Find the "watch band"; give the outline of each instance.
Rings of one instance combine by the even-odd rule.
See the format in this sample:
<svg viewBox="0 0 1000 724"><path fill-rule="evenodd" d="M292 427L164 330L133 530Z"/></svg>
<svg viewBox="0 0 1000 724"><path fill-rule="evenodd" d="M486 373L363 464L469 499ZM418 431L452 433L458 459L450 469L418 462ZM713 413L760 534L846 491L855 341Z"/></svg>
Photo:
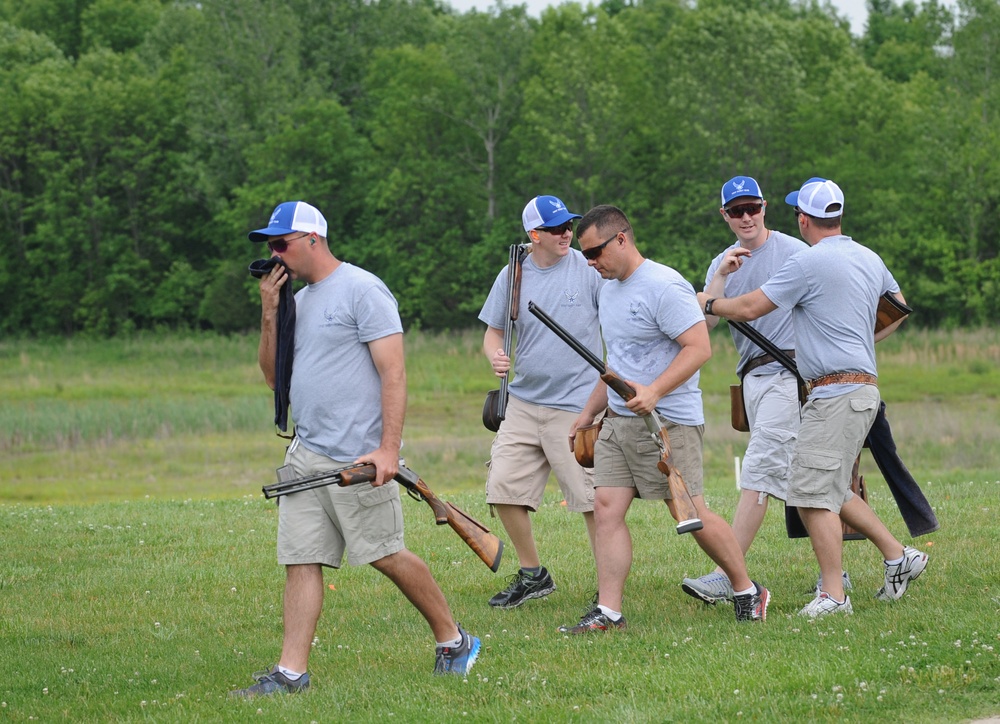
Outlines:
<svg viewBox="0 0 1000 724"><path fill-rule="evenodd" d="M704 306L704 313L707 315L712 315L713 313L712 311L713 305L716 300L715 298L709 298L706 302Z"/></svg>

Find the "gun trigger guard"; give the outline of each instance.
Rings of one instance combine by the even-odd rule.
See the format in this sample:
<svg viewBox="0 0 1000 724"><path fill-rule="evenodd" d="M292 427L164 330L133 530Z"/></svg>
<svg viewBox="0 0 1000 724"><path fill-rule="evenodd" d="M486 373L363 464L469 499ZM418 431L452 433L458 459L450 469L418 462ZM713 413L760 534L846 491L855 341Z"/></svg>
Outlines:
<svg viewBox="0 0 1000 724"><path fill-rule="evenodd" d="M418 490L410 488L404 486L408 495L413 499L419 502L426 502L426 499Z"/></svg>

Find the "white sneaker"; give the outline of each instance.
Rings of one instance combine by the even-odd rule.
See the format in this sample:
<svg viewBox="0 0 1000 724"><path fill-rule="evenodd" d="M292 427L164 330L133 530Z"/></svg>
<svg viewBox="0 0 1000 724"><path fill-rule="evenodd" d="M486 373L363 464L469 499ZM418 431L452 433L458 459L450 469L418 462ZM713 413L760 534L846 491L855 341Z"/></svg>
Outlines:
<svg viewBox="0 0 1000 724"><path fill-rule="evenodd" d="M900 563L891 565L886 561L885 582L876 594L876 599L885 601L898 600L903 596L910 582L918 578L928 564L928 555L908 546L903 549L903 559Z"/></svg>
<svg viewBox="0 0 1000 724"><path fill-rule="evenodd" d="M844 571L842 574L842 583L844 591L851 590L853 587L848 572ZM818 596L822 591L822 573L820 573L817 580L813 593L814 596Z"/></svg>
<svg viewBox="0 0 1000 724"><path fill-rule="evenodd" d="M822 592L800 611L798 615L812 618L816 618L837 613L846 614L852 614L853 610L849 596L846 595L844 603L838 603L825 592Z"/></svg>
<svg viewBox="0 0 1000 724"><path fill-rule="evenodd" d="M713 606L718 602L732 601L734 597L734 591L728 578L722 574L714 572L694 579L684 578L682 582L682 590L689 595Z"/></svg>

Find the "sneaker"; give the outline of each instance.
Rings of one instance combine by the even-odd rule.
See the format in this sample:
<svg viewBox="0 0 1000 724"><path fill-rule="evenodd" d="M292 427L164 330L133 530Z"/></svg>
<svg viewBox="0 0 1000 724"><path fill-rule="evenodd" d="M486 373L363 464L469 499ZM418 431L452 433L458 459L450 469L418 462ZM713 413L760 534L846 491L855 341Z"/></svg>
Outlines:
<svg viewBox="0 0 1000 724"><path fill-rule="evenodd" d="M489 600L489 606L508 609L518 607L527 600L541 598L555 591L556 587L552 578L546 569L542 567L538 576L534 577L527 576L521 570L509 577L509 585L502 591L498 593Z"/></svg>
<svg viewBox="0 0 1000 724"><path fill-rule="evenodd" d="M684 578L682 584L682 590L689 595L702 601L707 604L714 605L718 602L732 601L734 596L730 580L723 574L714 572L694 579Z"/></svg>
<svg viewBox="0 0 1000 724"><path fill-rule="evenodd" d="M918 578L925 568L928 562L928 555L908 546L903 549L903 559L901 563L892 565L885 563L885 582L882 588L877 592L875 597L879 600L887 601L900 599L904 594L910 582Z"/></svg>
<svg viewBox="0 0 1000 724"><path fill-rule="evenodd" d="M842 603L838 603L825 592L820 592L812 601L799 611L798 615L813 618L839 613L847 615L854 613L849 596L845 596L845 601Z"/></svg>
<svg viewBox="0 0 1000 724"><path fill-rule="evenodd" d="M269 696L275 694L296 693L309 689L310 681L309 673L304 673L297 679L293 680L287 677L275 666L269 671L256 672L253 677L258 683L245 689L234 690L229 692L229 697L249 699L260 696Z"/></svg>
<svg viewBox="0 0 1000 724"><path fill-rule="evenodd" d="M842 574L842 583L844 591L851 590L853 587L848 572L844 571ZM812 596L819 596L822 591L822 573L819 574L815 587L812 592Z"/></svg>
<svg viewBox="0 0 1000 724"><path fill-rule="evenodd" d="M764 621L770 600L769 590L753 580L756 589L756 593L739 596L733 595L736 621Z"/></svg>
<svg viewBox="0 0 1000 724"><path fill-rule="evenodd" d="M558 631L565 634L582 634L594 631L607 631L613 629L624 630L627 626L624 615L617 621L613 621L597 607L596 607L581 618L580 622L575 625L567 625L559 627Z"/></svg>
<svg viewBox="0 0 1000 724"><path fill-rule="evenodd" d="M462 643L456 647L437 646L435 655L436 657L434 674L455 674L464 676L469 673L477 659L481 648L480 639L467 633L459 626L459 632L462 638Z"/></svg>

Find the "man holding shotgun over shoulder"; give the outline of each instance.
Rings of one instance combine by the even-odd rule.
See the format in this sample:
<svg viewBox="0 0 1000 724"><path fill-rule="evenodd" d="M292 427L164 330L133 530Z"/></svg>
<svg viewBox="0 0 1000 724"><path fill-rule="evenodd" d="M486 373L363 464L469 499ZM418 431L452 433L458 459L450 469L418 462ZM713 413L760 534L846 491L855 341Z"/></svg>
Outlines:
<svg viewBox="0 0 1000 724"><path fill-rule="evenodd" d="M731 299L715 298L704 292L698 295L705 314L743 322L753 320L778 309L792 312L798 372L810 383L811 391L804 407L790 474L787 504L798 508L820 566L822 585L815 598L798 613L808 617L853 613L851 602L844 590L842 575L842 520L878 547L885 559L885 581L875 598L886 601L899 599L927 565L927 555L898 541L863 500L850 491L853 464L876 415L880 402L874 344L897 329L900 319L875 335L876 312L880 296L888 291L904 304L898 285L879 256L841 233L844 194L835 182L814 177L785 199L794 209L801 236L810 246L791 258L762 287Z"/></svg>
<svg viewBox="0 0 1000 724"><path fill-rule="evenodd" d="M598 373L545 329L526 309L529 299L547 305L594 353L601 354L601 341L597 315L597 299L603 280L589 268L580 252L571 248L574 220L579 219L557 197L542 195L531 200L522 211L522 224L532 246L522 265L516 320L515 377L508 387L510 395L506 413L492 445L490 466L486 485L487 501L496 511L517 553L520 568L508 585L488 602L493 607L514 608L529 600L546 596L556 589L552 575L540 562L529 514L539 508L550 472L554 472L570 512L582 513L592 549L594 537L594 496L592 471L581 467L567 443L566 433L582 409L598 377ZM482 349L498 378L510 374L511 360L503 351L503 330L508 313L508 275L516 271L506 267L497 277L479 317L487 326Z"/></svg>
<svg viewBox="0 0 1000 724"><path fill-rule="evenodd" d="M406 402L406 381L401 324L394 297L383 282L369 272L337 259L328 247L326 220L316 208L297 200L276 206L267 227L249 233L250 241L263 242L282 262L260 280L262 315L259 363L269 388L281 383L276 377L277 313L281 288L296 278L307 283L295 296L294 366L291 373L290 400L297 427L283 461L300 477L358 463L372 463L376 469L375 481L346 487L330 485L283 496L278 507L278 562L286 566L283 645L278 665L255 676L257 684L230 693L239 698L304 691L309 686L308 659L324 598L323 566L339 568L346 549L350 565L368 564L389 578L426 619L437 641L435 673L467 674L478 656L481 641L456 625L445 598L424 561L405 548L398 484L392 479L397 472Z"/></svg>
<svg viewBox="0 0 1000 724"><path fill-rule="evenodd" d="M600 380L571 429L591 424L602 409L609 408L595 447L595 487L596 554L599 592L598 605L577 623L559 629L571 635L627 627L621 608L624 587L632 562L632 543L625 517L633 499L665 500L678 521L677 505L670 495L668 477L659 469L660 450L641 416L652 414L662 417L671 443L669 464L681 474L704 528L691 532L700 547L725 571L736 592L735 609L737 621L765 620L769 591L748 578L742 551L729 525L704 505L702 478L702 442L704 422L698 370L712 356L707 326L698 308L693 288L673 269L644 258L636 247L633 230L625 214L615 206L603 205L591 209L578 224L578 237L582 253L607 282L600 295L600 322L607 350L607 366L635 390L635 396L627 402Z"/></svg>

